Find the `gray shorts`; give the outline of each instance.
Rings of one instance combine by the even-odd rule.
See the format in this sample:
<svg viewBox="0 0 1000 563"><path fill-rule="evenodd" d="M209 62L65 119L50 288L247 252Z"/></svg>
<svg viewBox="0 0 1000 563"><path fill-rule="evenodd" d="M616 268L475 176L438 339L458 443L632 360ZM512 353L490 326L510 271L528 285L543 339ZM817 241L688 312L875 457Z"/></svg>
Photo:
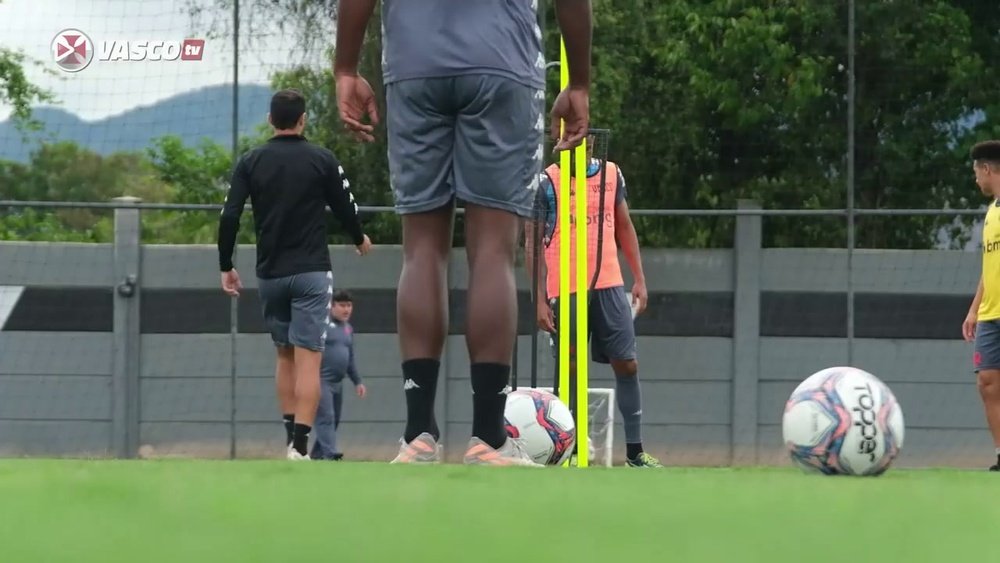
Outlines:
<svg viewBox="0 0 1000 563"><path fill-rule="evenodd" d="M637 356L637 350L633 316L623 285L591 291L588 311L588 325L592 360L598 363L608 364L612 360L634 360ZM552 299L550 303L555 321L556 330L559 331L558 299ZM549 336L554 358L558 358L558 333ZM570 317L575 320L576 312L575 295L571 295ZM570 329L570 349L575 351L575 329Z"/></svg>
<svg viewBox="0 0 1000 563"><path fill-rule="evenodd" d="M410 79L386 85L389 172L397 212L401 214L425 212L444 206L456 198L469 203L509 211L524 217L532 216L534 197L538 186L543 154L541 145L544 127L544 92L496 75L466 75L444 78Z"/></svg>
<svg viewBox="0 0 1000 563"><path fill-rule="evenodd" d="M975 339L973 362L975 371L986 370L1000 370L1000 320L992 320L977 323Z"/></svg>
<svg viewBox="0 0 1000 563"><path fill-rule="evenodd" d="M320 351L324 349L332 295L332 272L308 272L285 277L270 279L258 279L258 289L263 313L264 323L277 346L294 346L316 351Z"/></svg>

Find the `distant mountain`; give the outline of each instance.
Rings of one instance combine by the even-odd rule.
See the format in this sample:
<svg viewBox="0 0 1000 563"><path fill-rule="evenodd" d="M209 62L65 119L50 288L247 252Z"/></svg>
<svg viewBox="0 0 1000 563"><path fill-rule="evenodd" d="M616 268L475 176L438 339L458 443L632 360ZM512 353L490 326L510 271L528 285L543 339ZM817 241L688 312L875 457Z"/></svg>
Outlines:
<svg viewBox="0 0 1000 563"><path fill-rule="evenodd" d="M56 107L41 107L33 109L33 117L44 125L43 132L30 134L31 142L25 144L20 133L9 120L0 123L0 159L25 162L40 139L73 141L96 152L104 154L125 150L142 150L149 146L151 139L167 135L178 135L187 144L195 144L205 137L229 147L231 143L232 117L232 85L219 85L183 93L151 105L137 107L118 115L95 121L83 121L78 116ZM252 133L256 127L265 122L271 90L264 85L244 85L239 88L239 130L241 135Z"/></svg>

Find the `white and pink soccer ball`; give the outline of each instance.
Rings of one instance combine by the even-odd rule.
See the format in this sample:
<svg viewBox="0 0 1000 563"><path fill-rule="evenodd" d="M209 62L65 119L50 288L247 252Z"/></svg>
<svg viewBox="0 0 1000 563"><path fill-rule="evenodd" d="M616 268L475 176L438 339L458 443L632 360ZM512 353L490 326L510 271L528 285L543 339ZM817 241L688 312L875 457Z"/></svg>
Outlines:
<svg viewBox="0 0 1000 563"><path fill-rule="evenodd" d="M904 441L904 420L901 408L889 387L871 373L851 367L832 367L815 373L802 382L792 393L785 406L782 423L783 441L793 462L807 471L831 475L875 476L885 472L899 453Z"/></svg>
<svg viewBox="0 0 1000 563"><path fill-rule="evenodd" d="M520 389L508 393L504 416L508 436L519 439L523 447L536 463L547 465L560 465L571 456L575 443L575 427L572 414L568 407L551 392L535 389Z"/></svg>

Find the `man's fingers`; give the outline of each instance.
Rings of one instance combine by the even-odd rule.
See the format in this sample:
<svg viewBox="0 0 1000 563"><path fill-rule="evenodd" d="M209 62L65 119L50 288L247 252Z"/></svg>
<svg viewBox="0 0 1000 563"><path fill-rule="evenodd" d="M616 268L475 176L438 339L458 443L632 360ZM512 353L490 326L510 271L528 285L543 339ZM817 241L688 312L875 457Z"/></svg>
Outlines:
<svg viewBox="0 0 1000 563"><path fill-rule="evenodd" d="M561 116L555 113L551 114L550 137L554 140L559 140L561 135Z"/></svg>
<svg viewBox="0 0 1000 563"><path fill-rule="evenodd" d="M379 116L377 104L374 97L370 97L367 102L367 112L373 125L379 124Z"/></svg>
<svg viewBox="0 0 1000 563"><path fill-rule="evenodd" d="M544 327L543 327L546 332L553 333L555 332L554 323L554 318L550 310L543 318L544 322Z"/></svg>
<svg viewBox="0 0 1000 563"><path fill-rule="evenodd" d="M342 113L341 118L342 121L348 129L357 133L371 133L374 129L372 125L362 123L359 120Z"/></svg>
<svg viewBox="0 0 1000 563"><path fill-rule="evenodd" d="M374 127L369 124L361 123L362 113L360 110L360 104L350 102L346 102L339 110L339 115L341 120L345 126L352 130L359 131L373 131ZM374 100L370 103L374 106Z"/></svg>
<svg viewBox="0 0 1000 563"><path fill-rule="evenodd" d="M352 136L356 141L363 142L370 142L374 141L374 136L370 134L360 130L355 129L345 124L345 126L350 132Z"/></svg>
<svg viewBox="0 0 1000 563"><path fill-rule="evenodd" d="M573 125L567 124L566 133L564 136L565 142L573 148L581 144L587 133L587 129L586 124L581 125L578 123Z"/></svg>
<svg viewBox="0 0 1000 563"><path fill-rule="evenodd" d="M567 126L562 138L556 143L555 150L559 151L572 149L580 145L586 135L587 131L586 127L571 127Z"/></svg>

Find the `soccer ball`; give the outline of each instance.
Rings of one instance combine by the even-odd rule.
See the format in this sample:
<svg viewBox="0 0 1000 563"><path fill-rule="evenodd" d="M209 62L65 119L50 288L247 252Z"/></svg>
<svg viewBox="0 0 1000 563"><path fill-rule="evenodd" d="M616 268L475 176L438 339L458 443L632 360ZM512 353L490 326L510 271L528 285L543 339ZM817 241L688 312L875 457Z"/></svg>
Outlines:
<svg viewBox="0 0 1000 563"><path fill-rule="evenodd" d="M535 389L519 389L508 394L504 413L507 436L520 439L525 450L536 463L547 465L560 465L571 456L575 442L575 427L573 418L569 408L552 393Z"/></svg>
<svg viewBox="0 0 1000 563"><path fill-rule="evenodd" d="M874 375L859 369L848 367L832 367L815 373L802 382L792 393L786 404L782 422L783 440L793 461L807 471L831 475L850 475L871 476L884 474L902 448L904 437L904 422L901 408L889 388Z"/></svg>

